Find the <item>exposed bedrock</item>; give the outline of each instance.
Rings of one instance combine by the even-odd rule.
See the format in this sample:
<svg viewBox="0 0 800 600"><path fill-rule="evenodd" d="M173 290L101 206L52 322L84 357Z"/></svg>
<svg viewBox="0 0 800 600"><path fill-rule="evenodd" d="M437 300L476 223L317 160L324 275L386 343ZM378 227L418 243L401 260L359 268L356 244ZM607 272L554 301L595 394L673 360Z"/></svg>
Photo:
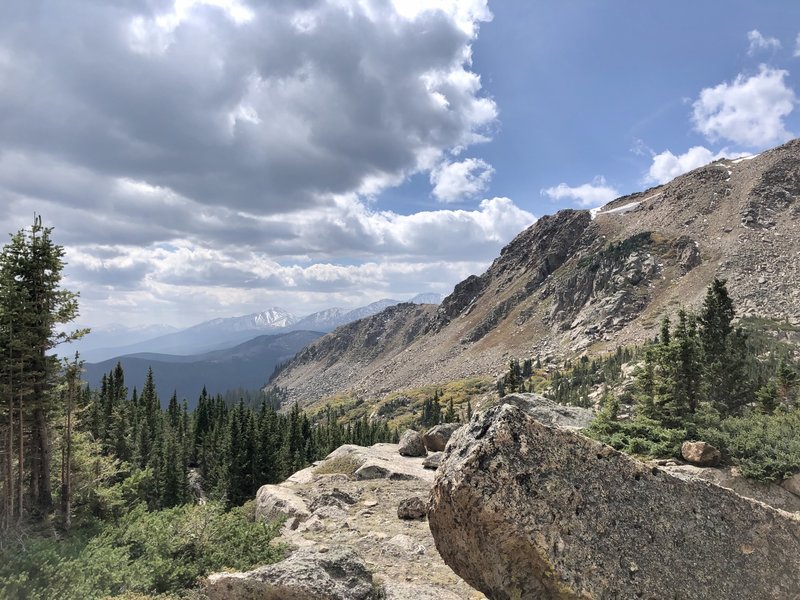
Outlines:
<svg viewBox="0 0 800 600"><path fill-rule="evenodd" d="M445 562L466 581L492 599L619 599L800 599L800 518L742 497L729 490L704 481L678 479L657 468L647 466L574 432L542 425L514 406L502 405L479 414L453 435L443 456L432 492L428 517L436 545Z"/></svg>

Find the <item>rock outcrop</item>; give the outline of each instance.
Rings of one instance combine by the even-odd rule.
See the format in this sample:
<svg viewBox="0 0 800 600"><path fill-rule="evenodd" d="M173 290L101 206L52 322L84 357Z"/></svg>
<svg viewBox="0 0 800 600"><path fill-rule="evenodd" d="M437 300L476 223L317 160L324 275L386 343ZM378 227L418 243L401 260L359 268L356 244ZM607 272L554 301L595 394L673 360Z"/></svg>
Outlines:
<svg viewBox="0 0 800 600"><path fill-rule="evenodd" d="M434 473L422 466L424 458L400 456L397 444L376 444L369 447L343 445L315 465L299 471L277 486L267 486L260 495L262 501L276 493L275 488L300 501L311 514L294 528L284 527L277 542L285 544L296 558L307 578L330 582L333 590L338 576L338 565L354 564L348 559L341 563L330 558L342 550L352 551L370 570L376 590L380 590L382 600L484 600L483 594L471 588L444 563L435 549L432 536L425 516ZM291 595L285 585L273 596L274 573L297 571L291 562L277 570L278 564L239 575L223 573L209 577L212 599L253 600L280 598L286 600L331 598L325 595ZM360 478L359 472L370 469L382 474L374 479ZM397 518L403 504L403 514L415 518L407 519ZM348 599L361 597L356 595L344 595Z"/></svg>
<svg viewBox="0 0 800 600"><path fill-rule="evenodd" d="M382 597L380 587L373 582L373 577L362 559L350 549L338 548L321 552L307 548L296 551L284 561L243 573L220 573L209 576L204 593L212 600L377 600Z"/></svg>
<svg viewBox="0 0 800 600"><path fill-rule="evenodd" d="M443 451L446 444L452 435L461 425L460 423L442 423L431 428L423 434L423 438L425 446L428 451L435 452Z"/></svg>
<svg viewBox="0 0 800 600"><path fill-rule="evenodd" d="M683 600L785 599L800 598L800 517L741 497L730 490L701 481L676 479L662 470L638 462L577 433L540 424L512 405L503 405L475 415L469 425L455 433L447 447L434 484L428 517L439 554L461 577L492 599L661 599L667 597Z"/></svg>
<svg viewBox="0 0 800 600"><path fill-rule="evenodd" d="M591 409L559 404L538 394L528 393L514 393L506 395L501 399L501 403L514 405L536 420L547 425L563 427L579 430L589 426L595 415Z"/></svg>
<svg viewBox="0 0 800 600"><path fill-rule="evenodd" d="M280 519L286 519L286 525L291 529L297 528L300 523L304 521L310 516L310 512L304 500L288 488L278 485L264 485L257 491L255 513L257 518L268 522Z"/></svg>

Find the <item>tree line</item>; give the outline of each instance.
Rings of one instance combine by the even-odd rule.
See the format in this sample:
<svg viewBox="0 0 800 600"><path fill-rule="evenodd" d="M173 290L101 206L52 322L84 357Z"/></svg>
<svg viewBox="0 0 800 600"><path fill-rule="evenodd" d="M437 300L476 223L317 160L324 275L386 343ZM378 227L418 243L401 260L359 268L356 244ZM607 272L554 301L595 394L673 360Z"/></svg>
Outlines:
<svg viewBox="0 0 800 600"><path fill-rule="evenodd" d="M57 517L64 530L70 528L74 515L86 520L119 515L140 502L153 511L208 498L234 507L253 497L261 484L278 482L345 443L366 444L396 440L398 432L364 417L351 423L342 423L341 415L330 409L311 417L295 405L285 413L278 410L288 400L283 390L210 396L204 389L193 412L174 393L163 409L150 370L140 390L129 389L121 364L104 376L98 390L90 389L81 382L81 360L59 361L53 352L56 346L79 338L86 330L63 331L78 314L78 294L61 288L64 248L53 242L50 229L37 216L31 226L13 235L0 254L0 529L6 530L21 523Z"/></svg>

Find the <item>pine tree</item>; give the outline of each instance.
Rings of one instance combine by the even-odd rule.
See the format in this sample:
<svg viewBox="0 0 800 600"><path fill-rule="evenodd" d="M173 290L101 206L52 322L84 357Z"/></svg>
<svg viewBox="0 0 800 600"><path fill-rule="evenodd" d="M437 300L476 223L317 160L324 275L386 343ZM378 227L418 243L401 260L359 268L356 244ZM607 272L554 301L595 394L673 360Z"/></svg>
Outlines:
<svg viewBox="0 0 800 600"><path fill-rule="evenodd" d="M30 228L17 232L0 252L0 300L4 326L12 316L15 341L6 337L13 329L3 327L1 360L6 363L1 369L6 383L11 382L9 397L17 396L17 406L18 492L23 492L25 467L28 469L28 504L36 516L43 517L52 511L51 463L52 455L50 427L52 420L62 412L57 410L58 396L51 393L59 376L60 365L56 357L49 353L57 344L79 338L86 331L58 332L58 326L72 321L78 314L77 295L60 287L64 249L54 243L51 237L52 229L42 226L41 217L36 216ZM25 419L28 425L29 437L27 461L24 450ZM18 495L17 514L21 516L22 501Z"/></svg>

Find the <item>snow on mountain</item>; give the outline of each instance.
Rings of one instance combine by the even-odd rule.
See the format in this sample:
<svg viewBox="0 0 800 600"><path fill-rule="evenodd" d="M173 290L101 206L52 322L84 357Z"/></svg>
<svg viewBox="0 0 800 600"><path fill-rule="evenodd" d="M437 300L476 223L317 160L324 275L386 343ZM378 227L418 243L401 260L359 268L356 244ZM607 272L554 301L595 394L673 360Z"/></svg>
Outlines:
<svg viewBox="0 0 800 600"><path fill-rule="evenodd" d="M445 296L444 294L434 293L419 293L412 298L408 301L415 304L441 304Z"/></svg>

